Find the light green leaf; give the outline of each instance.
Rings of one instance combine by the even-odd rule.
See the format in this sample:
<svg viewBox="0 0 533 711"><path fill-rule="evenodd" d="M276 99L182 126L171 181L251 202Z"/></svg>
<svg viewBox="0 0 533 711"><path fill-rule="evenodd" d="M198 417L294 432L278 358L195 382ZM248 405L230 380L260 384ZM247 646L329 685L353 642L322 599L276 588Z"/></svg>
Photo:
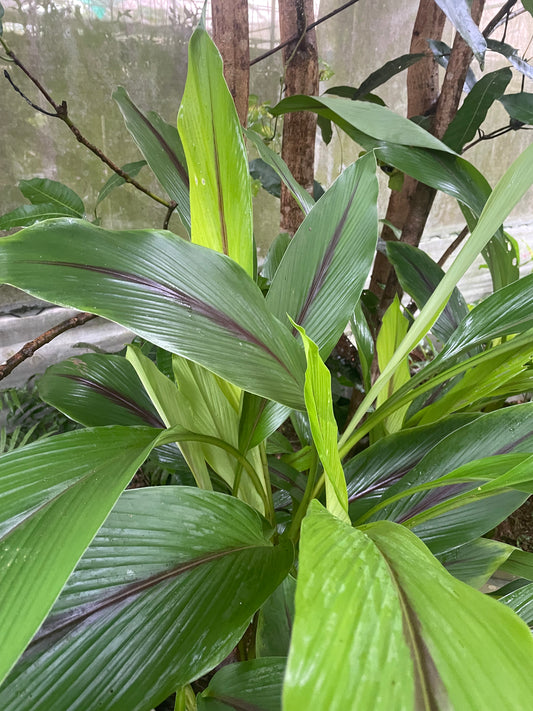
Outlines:
<svg viewBox="0 0 533 711"><path fill-rule="evenodd" d="M117 232L107 231L85 222L70 219L46 222L26 229L17 235L3 239L0 246L0 281L10 283L47 300L100 314L125 326L155 344L200 364L239 386L262 396L279 400L290 407L303 408L304 355L301 346L286 328L268 310L258 287L235 262L211 250L188 242L167 231L147 230Z"/></svg>
<svg viewBox="0 0 533 711"><path fill-rule="evenodd" d="M255 612L286 575L294 557L291 544L273 547L269 539L273 532L261 515L234 498L193 488L165 486L125 492L77 566L41 630L0 690L0 706L6 711L49 711L53 708L74 711L145 711L154 707L175 690L208 672L225 658L237 644Z"/></svg>
<svg viewBox="0 0 533 711"><path fill-rule="evenodd" d="M273 657L261 659L255 659L225 666L215 673L205 691L197 697L198 705L198 711L232 711L244 709L249 709L255 711L281 711L281 699L286 660L282 658Z"/></svg>
<svg viewBox="0 0 533 711"><path fill-rule="evenodd" d="M378 190L374 155L367 154L344 171L306 217L288 247L272 281L266 300L271 311L283 322L287 315L302 326L319 347L321 356L326 358L340 338L354 310L371 267L377 239L377 198Z"/></svg>
<svg viewBox="0 0 533 711"><path fill-rule="evenodd" d="M177 203L177 211L184 226L189 230L191 222L189 202L189 181L183 149L177 131L163 122L156 114L150 114L150 118L143 114L133 102L124 88L118 87L113 94L113 98L116 102L123 116L127 128L157 178L172 200ZM174 132L171 135L168 129Z"/></svg>
<svg viewBox="0 0 533 711"><path fill-rule="evenodd" d="M499 598L499 601L511 609L529 626L533 626L533 584L528 584Z"/></svg>
<svg viewBox="0 0 533 711"><path fill-rule="evenodd" d="M84 204L80 197L71 189L59 182L47 179L35 178L30 180L21 180L19 183L19 188L23 195L34 205L53 205L60 214L78 217L83 217L84 213Z"/></svg>
<svg viewBox="0 0 533 711"><path fill-rule="evenodd" d="M0 581L0 633L2 652L0 664L0 679L4 678L41 624L82 554L134 473L161 437L161 430L119 426L70 432L33 443L0 457L0 566L2 570Z"/></svg>
<svg viewBox="0 0 533 711"><path fill-rule="evenodd" d="M376 711L406 710L414 707L413 663L410 658L408 643L404 638L402 604L388 564L367 536L331 515L317 501L313 501L302 525L296 599L296 611L283 695L283 711L300 711L307 709L338 711L372 709Z"/></svg>
<svg viewBox="0 0 533 711"><path fill-rule="evenodd" d="M304 328L295 325L303 340L307 361L307 366L305 382L305 398L309 421L314 443L323 466L326 477L325 482L327 509L342 521L349 522L348 511L348 499L345 478L337 447L337 440L338 432L333 410L331 388L331 374L320 357L318 347L306 334Z"/></svg>
<svg viewBox="0 0 533 711"><path fill-rule="evenodd" d="M376 342L376 349L380 371L383 371L407 332L409 325L400 308L400 302L397 295L383 316L382 323ZM389 398L405 383L409 381L410 377L409 363L407 357L398 365L393 376L389 381L387 391L382 390L377 399L377 407L381 405ZM384 425L387 435L401 429L404 416L408 406L404 406L395 410L395 412L384 420Z"/></svg>
<svg viewBox="0 0 533 711"><path fill-rule="evenodd" d="M95 208L116 188L122 186L127 181L115 172L106 182L101 189L99 193L95 204ZM145 160L128 163L122 166L122 171L126 173L132 178L136 177L142 168L148 164Z"/></svg>
<svg viewBox="0 0 533 711"><path fill-rule="evenodd" d="M189 45L189 65L184 93L178 116L178 127L186 154L190 178L191 222L191 241L228 255L243 267L249 276L254 275L254 251L251 196L248 165L241 128L233 100L224 80L220 54L201 23L192 35Z"/></svg>

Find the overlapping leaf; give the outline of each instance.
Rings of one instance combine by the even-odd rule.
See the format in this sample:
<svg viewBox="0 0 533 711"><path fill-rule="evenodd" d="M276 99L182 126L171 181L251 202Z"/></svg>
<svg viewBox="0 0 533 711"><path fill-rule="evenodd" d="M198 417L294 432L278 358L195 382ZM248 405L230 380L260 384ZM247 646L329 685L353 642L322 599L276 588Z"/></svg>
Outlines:
<svg viewBox="0 0 533 711"><path fill-rule="evenodd" d="M470 8L470 3L466 0L435 0L437 4L442 10L472 50L480 64L481 68L483 68L485 52L487 48L487 43L478 27L472 19Z"/></svg>
<svg viewBox="0 0 533 711"><path fill-rule="evenodd" d="M43 627L0 691L1 708L20 711L62 709L90 711L103 708L107 711L143 711L156 705L177 688L197 678L218 664L234 648L255 612L286 575L294 557L291 545L273 547L268 539L272 532L258 513L233 497L182 487L156 487L125 492L76 568Z"/></svg>
<svg viewBox="0 0 533 711"><path fill-rule="evenodd" d="M161 436L161 431L150 428L128 427L110 427L71 432L31 444L0 457L0 566L2 570L0 581L0 634L2 653L0 663L0 680L4 677L26 646L47 614L72 570L130 479Z"/></svg>
<svg viewBox="0 0 533 711"><path fill-rule="evenodd" d="M238 386L292 407L303 408L304 355L301 346L268 310L260 290L235 262L211 250L187 242L168 232L152 231L111 232L77 220L59 220L36 225L2 241L0 249L0 279L48 300L101 314L125 326L159 346L197 362Z"/></svg>
<svg viewBox="0 0 533 711"><path fill-rule="evenodd" d="M327 357L340 337L356 305L373 260L377 238L377 180L375 174L375 161L372 155L367 155L345 170L306 217L289 245L275 274L267 298L267 305L280 320L284 320L287 314L297 323L305 328L307 334L319 347L322 358Z"/></svg>
<svg viewBox="0 0 533 711"><path fill-rule="evenodd" d="M206 690L197 697L198 711L241 711L246 708L255 711L281 711L281 703L283 680L286 662L284 658L270 657L272 658L256 659L226 666L221 669L212 677Z"/></svg>
<svg viewBox="0 0 533 711"><path fill-rule="evenodd" d="M250 277L254 272L254 253L252 211L248 163L241 129L233 100L224 80L220 54L201 23L192 36L189 45L189 62L185 89L178 115L178 127L186 154L190 180L191 222L191 237L192 241L228 255L243 267Z"/></svg>

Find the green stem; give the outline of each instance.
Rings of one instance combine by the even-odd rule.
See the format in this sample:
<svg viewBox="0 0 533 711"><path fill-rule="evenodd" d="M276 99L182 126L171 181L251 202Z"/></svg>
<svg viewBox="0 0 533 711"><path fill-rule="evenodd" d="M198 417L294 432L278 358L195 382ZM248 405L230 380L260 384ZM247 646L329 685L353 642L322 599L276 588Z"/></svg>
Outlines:
<svg viewBox="0 0 533 711"><path fill-rule="evenodd" d="M313 450L313 461L309 471L304 495L294 515L286 535L296 545L299 539L301 523L306 513L311 500L315 497L315 484L317 477L319 463L319 459L315 448Z"/></svg>
<svg viewBox="0 0 533 711"><path fill-rule="evenodd" d="M275 526L275 511L270 476L266 451L266 443L262 442L259 446L259 450L260 454L263 471L264 484L268 500L269 506L265 513L270 522Z"/></svg>

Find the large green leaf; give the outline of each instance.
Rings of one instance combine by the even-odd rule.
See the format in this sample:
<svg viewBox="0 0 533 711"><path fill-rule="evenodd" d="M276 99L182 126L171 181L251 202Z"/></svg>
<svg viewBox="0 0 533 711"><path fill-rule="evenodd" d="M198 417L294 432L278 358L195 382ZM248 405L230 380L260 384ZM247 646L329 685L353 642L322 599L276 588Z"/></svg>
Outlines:
<svg viewBox="0 0 533 711"><path fill-rule="evenodd" d="M512 71L506 67L487 74L480 79L465 98L462 105L450 123L443 137L443 141L454 150L460 152L466 144L473 139L477 131L485 119L488 111L494 102L502 96L512 77Z"/></svg>
<svg viewBox="0 0 533 711"><path fill-rule="evenodd" d="M187 487L156 487L125 492L73 573L46 622L24 656L0 690L1 708L23 710L91 711L104 708L108 711L147 711L179 687L199 677L221 662L238 642L254 613L286 575L294 557L291 544L273 547L269 540L272 530L258 513L232 497Z"/></svg>
<svg viewBox="0 0 533 711"><path fill-rule="evenodd" d="M88 354L72 358L50 367L38 381L38 390L41 398L76 421L90 427L114 424L119 425L147 425L163 428L164 424L146 393L132 365L122 356L99 354Z"/></svg>
<svg viewBox="0 0 533 711"><path fill-rule="evenodd" d="M322 358L327 357L339 339L358 301L373 260L377 238L377 199L378 189L373 155L367 155L345 170L305 218L287 249L271 283L266 302L274 314L283 321L287 314L297 323L305 328L307 334L319 347Z"/></svg>
<svg viewBox="0 0 533 711"><path fill-rule="evenodd" d="M511 609L527 624L531 627L533 626L533 583L526 585L499 598L499 601Z"/></svg>
<svg viewBox="0 0 533 711"><path fill-rule="evenodd" d="M488 581L495 571L503 565L515 549L511 546L504 543L486 538L480 538L448 552L439 558L448 571L455 577L477 589L481 589Z"/></svg>
<svg viewBox="0 0 533 711"><path fill-rule="evenodd" d="M233 100L224 80L220 54L201 23L192 36L189 45L189 65L184 93L178 116L178 127L185 150L190 178L191 222L191 237L192 241L228 255L241 265L251 277L254 272L254 252L251 196L248 163L241 129Z"/></svg>
<svg viewBox="0 0 533 711"><path fill-rule="evenodd" d="M301 553L296 599L296 615L284 691L284 710L299 711L304 708L337 709L402 709L484 709L498 711L509 703L514 708L527 708L533 689L531 670L532 640L526 626L501 605L452 577L413 534L398 525L382 522L357 530L349 527L334 518L314 501L302 526Z"/></svg>
<svg viewBox="0 0 533 711"><path fill-rule="evenodd" d="M45 220L64 217L65 214L70 215L70 212L65 213L65 211L50 203L51 204L26 205L22 205L5 214L0 217L0 230L8 230L17 227L26 227Z"/></svg>
<svg viewBox="0 0 533 711"><path fill-rule="evenodd" d="M512 118L525 124L533 124L533 93L520 92L515 94L508 94L500 98L500 100L506 110Z"/></svg>
<svg viewBox="0 0 533 711"><path fill-rule="evenodd" d="M302 525L295 617L284 688L283 711L301 711L305 709L326 709L330 711L373 709L377 711L406 710L413 708L414 696L413 674L408 645L404 637L401 602L387 564L371 541L361 532L342 522L313 501Z"/></svg>
<svg viewBox="0 0 533 711"><path fill-rule="evenodd" d="M0 633L2 652L0 659L0 680L4 677L26 646L44 619L82 554L132 476L162 435L160 430L135 427L110 427L66 433L28 445L0 457L0 564L2 571L0 582Z"/></svg>
<svg viewBox="0 0 533 711"><path fill-rule="evenodd" d="M82 221L61 220L47 222L26 229L17 235L3 239L0 248L0 279L48 300L101 314L127 327L157 345L197 362L243 388L292 407L303 408L304 355L301 346L267 308L260 290L235 262L211 250L185 241L168 232L143 230L126 232L107 231Z"/></svg>
<svg viewBox="0 0 533 711"><path fill-rule="evenodd" d="M157 114L144 115L133 102L124 88L118 87L112 95L121 111L127 128L157 178L170 197L177 203L177 210L185 227L190 230L191 220L189 202L189 179L187 173L187 168L180 139L177 131L163 122Z"/></svg>
<svg viewBox="0 0 533 711"><path fill-rule="evenodd" d="M294 598L296 586L296 580L291 576L287 576L279 586L263 605L258 615L256 638L256 657L288 656L294 615Z"/></svg>
<svg viewBox="0 0 533 711"><path fill-rule="evenodd" d="M206 690L197 697L198 711L281 711L282 688L286 662L285 658L272 658L256 659L226 666L221 669L212 677Z"/></svg>
<svg viewBox="0 0 533 711"><path fill-rule="evenodd" d="M402 242L391 241L386 244L388 258L395 270L402 287L415 301L420 310L423 307L444 276L444 271L422 250ZM444 344L469 312L465 301L459 290L455 287L443 311L432 327L432 331Z"/></svg>

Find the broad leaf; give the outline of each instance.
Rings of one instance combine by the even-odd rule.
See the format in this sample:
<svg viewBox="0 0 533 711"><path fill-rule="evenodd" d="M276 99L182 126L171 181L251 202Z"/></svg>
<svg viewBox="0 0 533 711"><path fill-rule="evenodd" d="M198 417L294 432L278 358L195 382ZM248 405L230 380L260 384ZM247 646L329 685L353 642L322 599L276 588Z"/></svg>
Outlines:
<svg viewBox="0 0 533 711"><path fill-rule="evenodd" d="M372 155L367 155L345 170L306 217L288 247L272 281L266 300L268 307L282 321L289 315L294 321L305 328L306 332L318 345L323 358L327 357L340 338L358 301L373 260L377 238L377 180L375 174L375 161Z"/></svg>
<svg viewBox="0 0 533 711"><path fill-rule="evenodd" d="M133 102L123 87L118 87L113 94L114 99L121 110L126 126L155 175L172 200L176 201L178 213L184 226L189 230L191 222L189 202L189 182L186 163L178 133L173 129L174 133L169 137L167 130L163 136L162 130L166 126L157 115L153 115L149 118L143 114Z"/></svg>
<svg viewBox="0 0 533 711"><path fill-rule="evenodd" d="M361 532L340 521L314 500L302 525L299 565L295 606L296 612L284 686L283 711L301 711L305 709L327 709L331 711L372 708L376 711L413 708L414 687L408 643L404 638L401 603L387 564L371 541Z"/></svg>
<svg viewBox="0 0 533 711"><path fill-rule="evenodd" d="M89 711L104 708L108 711L143 711L154 707L173 691L209 671L231 652L261 604L285 577L293 559L292 545L273 547L268 538L272 532L259 514L235 498L185 487L154 487L125 492L74 571L46 622L15 669L0 690L0 702L3 709L48 711L52 708Z"/></svg>
<svg viewBox="0 0 533 711"><path fill-rule="evenodd" d="M473 20L470 11L470 3L466 0L434 0L437 4L446 15L450 21L461 35L467 44L469 45L480 64L481 68L483 68L485 52L487 48L487 43L481 32Z"/></svg>
<svg viewBox="0 0 533 711"><path fill-rule="evenodd" d="M23 195L34 205L53 205L62 214L77 217L83 217L84 213L84 204L80 197L71 189L59 182L47 179L36 178L29 180L21 180L19 183L19 188Z"/></svg>
<svg viewBox="0 0 533 711"><path fill-rule="evenodd" d="M424 306L444 276L444 271L423 251L410 245L400 242L391 241L387 243L387 256L394 268L402 289L412 297L420 310ZM459 324L469 311L463 296L455 287L443 311L432 327L432 331L444 344L456 330Z"/></svg>
<svg viewBox="0 0 533 711"><path fill-rule="evenodd" d="M484 538L480 538L446 553L439 558L441 562L453 576L477 589L481 589L495 572L503 565L515 549L511 546L499 541Z"/></svg>
<svg viewBox="0 0 533 711"><path fill-rule="evenodd" d="M512 71L506 67L484 75L473 87L447 128L442 140L455 151L460 152L467 143L473 139L486 117L488 111L496 99L500 99L512 77Z"/></svg>
<svg viewBox="0 0 533 711"><path fill-rule="evenodd" d="M499 601L515 612L525 623L531 627L533 626L533 583L524 586L499 598Z"/></svg>
<svg viewBox="0 0 533 711"><path fill-rule="evenodd" d="M201 23L192 36L189 45L189 65L184 93L178 116L178 127L184 147L190 176L191 224L191 240L230 256L252 277L254 270L254 254L252 210L248 165L241 128L233 100L224 80L220 54Z"/></svg>
<svg viewBox="0 0 533 711"><path fill-rule="evenodd" d="M26 646L51 608L65 582L96 532L136 470L162 435L160 431L150 428L110 427L70 432L39 441L0 457L0 564L2 571L0 582L0 632L2 652L0 663L0 680L4 677Z"/></svg>
<svg viewBox="0 0 533 711"><path fill-rule="evenodd" d="M28 228L17 235L3 239L0 248L0 279L48 300L101 314L125 326L157 345L197 362L238 386L292 407L303 408L304 361L302 348L289 331L271 315L258 288L236 263L213 251L185 241L168 232L154 230L122 232L107 231L81 221L62 220L48 222Z"/></svg>
<svg viewBox="0 0 533 711"><path fill-rule="evenodd" d="M0 230L9 230L15 227L26 227L45 220L64 217L72 213L59 209L55 204L23 205L7 213L0 217Z"/></svg>
<svg viewBox="0 0 533 711"><path fill-rule="evenodd" d="M108 425L146 425L163 428L164 425L142 385L132 365L123 357L114 355L94 354L88 354L72 358L50 367L38 381L38 391L41 398L73 419L89 427Z"/></svg>
<svg viewBox="0 0 533 711"><path fill-rule="evenodd" d="M270 284L291 241L290 233L285 232L278 234L270 246L261 271L261 275Z"/></svg>
<svg viewBox="0 0 533 711"><path fill-rule="evenodd" d="M222 667L212 678L206 690L197 697L198 711L241 711L246 708L255 711L281 711L281 699L286 660L275 657L256 659Z"/></svg>
<svg viewBox="0 0 533 711"><path fill-rule="evenodd" d="M106 181L99 193L95 204L95 208L115 189L126 183L126 180L119 175L115 173ZM144 160L124 164L121 169L131 177L133 178L137 176L140 170L148 163Z"/></svg>
<svg viewBox="0 0 533 711"><path fill-rule="evenodd" d="M508 94L500 98L502 104L513 120L514 119L525 124L533 124L533 93L520 92L515 94Z"/></svg>
<svg viewBox="0 0 533 711"><path fill-rule="evenodd" d="M343 521L349 522L347 490L342 466L337 447L338 430L333 410L330 372L320 357L318 347L306 334L303 328L296 326L303 340L307 361L307 367L305 381L305 400L313 441L324 469L325 477L326 503L329 511Z"/></svg>

